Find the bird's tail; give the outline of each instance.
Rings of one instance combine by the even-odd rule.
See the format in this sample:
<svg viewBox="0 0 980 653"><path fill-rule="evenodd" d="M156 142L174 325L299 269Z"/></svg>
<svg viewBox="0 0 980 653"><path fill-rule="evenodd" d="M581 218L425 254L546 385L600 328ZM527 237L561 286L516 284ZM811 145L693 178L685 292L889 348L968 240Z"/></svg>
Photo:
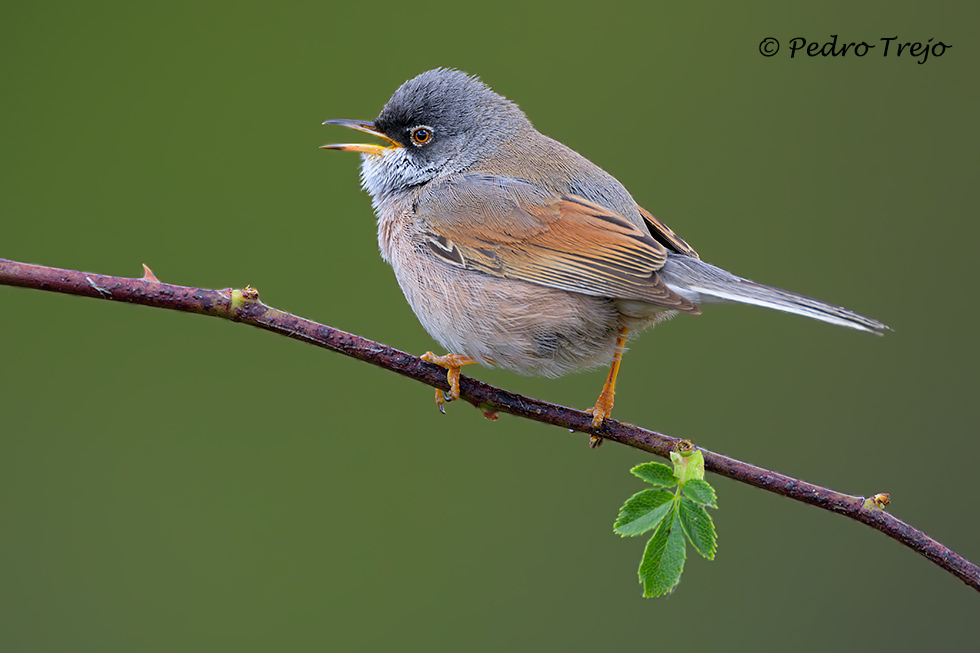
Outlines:
<svg viewBox="0 0 980 653"><path fill-rule="evenodd" d="M878 334L890 329L886 325L843 308L801 295L746 280L692 257L672 254L658 274L670 289L695 303L732 302L755 305L796 314L834 324Z"/></svg>

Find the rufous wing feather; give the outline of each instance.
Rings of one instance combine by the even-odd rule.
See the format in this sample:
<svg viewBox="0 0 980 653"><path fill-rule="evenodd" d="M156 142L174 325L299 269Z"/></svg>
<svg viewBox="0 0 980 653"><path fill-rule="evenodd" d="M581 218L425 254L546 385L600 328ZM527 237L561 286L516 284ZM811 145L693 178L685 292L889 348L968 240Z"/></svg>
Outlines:
<svg viewBox="0 0 980 653"><path fill-rule="evenodd" d="M546 198L522 196L521 192L506 192L510 187L505 181L480 177L480 184L455 184L452 195L444 194L437 206L419 202L416 209L429 228L425 235L429 249L449 264L503 277L520 280L593 296L642 301L669 309L698 313L697 305L668 289L657 273L667 259L667 248L648 233L616 213L580 197L568 195ZM495 183L492 201L479 202L480 192L487 193L486 183Z"/></svg>

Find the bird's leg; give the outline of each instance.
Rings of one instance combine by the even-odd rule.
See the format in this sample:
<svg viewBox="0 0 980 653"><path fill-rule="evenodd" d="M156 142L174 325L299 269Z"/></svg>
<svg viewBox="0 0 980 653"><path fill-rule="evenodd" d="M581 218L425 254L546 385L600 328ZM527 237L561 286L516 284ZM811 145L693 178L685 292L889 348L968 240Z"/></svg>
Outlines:
<svg viewBox="0 0 980 653"><path fill-rule="evenodd" d="M474 359L467 356L450 353L443 356L438 356L431 352L427 352L419 358L426 361L447 369L447 380L450 386L450 390L448 394L436 387L435 396L437 406L441 412L445 412L443 405L446 401L452 401L460 397L460 389L459 380L461 366L477 363Z"/></svg>
<svg viewBox="0 0 980 653"><path fill-rule="evenodd" d="M614 354L610 369L604 386L594 407L585 412L593 414L592 429L599 429L604 421L610 416L614 403L615 385L627 337L628 331L627 327L621 327L616 340ZM590 444L593 448L600 445L602 441L601 437L593 435Z"/></svg>

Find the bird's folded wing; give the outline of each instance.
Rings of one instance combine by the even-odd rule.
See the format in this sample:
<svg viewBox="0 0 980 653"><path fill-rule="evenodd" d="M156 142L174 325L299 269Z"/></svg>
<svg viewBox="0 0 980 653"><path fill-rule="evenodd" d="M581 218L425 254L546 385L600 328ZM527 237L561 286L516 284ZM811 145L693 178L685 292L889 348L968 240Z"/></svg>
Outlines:
<svg viewBox="0 0 980 653"><path fill-rule="evenodd" d="M695 313L699 311L693 303L668 289L656 273L667 259L667 249L649 234L623 217L583 198L571 195L546 195L521 180L487 176L468 175L432 193L423 193L416 205L416 213L426 226L425 243L433 252L449 264L506 278L521 280L588 295L641 301L667 308Z"/></svg>

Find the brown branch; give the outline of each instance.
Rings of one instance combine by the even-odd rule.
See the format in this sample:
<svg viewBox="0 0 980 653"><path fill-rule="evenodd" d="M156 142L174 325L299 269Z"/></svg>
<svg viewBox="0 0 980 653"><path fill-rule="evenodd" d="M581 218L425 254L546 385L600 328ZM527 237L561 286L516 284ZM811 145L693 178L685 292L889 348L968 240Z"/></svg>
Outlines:
<svg viewBox="0 0 980 653"><path fill-rule="evenodd" d="M256 290L204 290L161 283L149 272L141 279L131 279L38 266L0 259L0 285L10 285L203 314L241 322L341 353L395 372L431 386L449 390L445 370L407 353L269 307L260 302ZM980 568L948 548L881 509L888 498L882 495L867 499L837 492L701 449L705 458L707 470L753 486L844 515L868 525L899 541L976 589L980 591ZM592 435L591 414L511 393L466 377L461 377L461 398L491 414L500 411ZM614 420L607 420L602 429L601 437L667 458L679 439Z"/></svg>

